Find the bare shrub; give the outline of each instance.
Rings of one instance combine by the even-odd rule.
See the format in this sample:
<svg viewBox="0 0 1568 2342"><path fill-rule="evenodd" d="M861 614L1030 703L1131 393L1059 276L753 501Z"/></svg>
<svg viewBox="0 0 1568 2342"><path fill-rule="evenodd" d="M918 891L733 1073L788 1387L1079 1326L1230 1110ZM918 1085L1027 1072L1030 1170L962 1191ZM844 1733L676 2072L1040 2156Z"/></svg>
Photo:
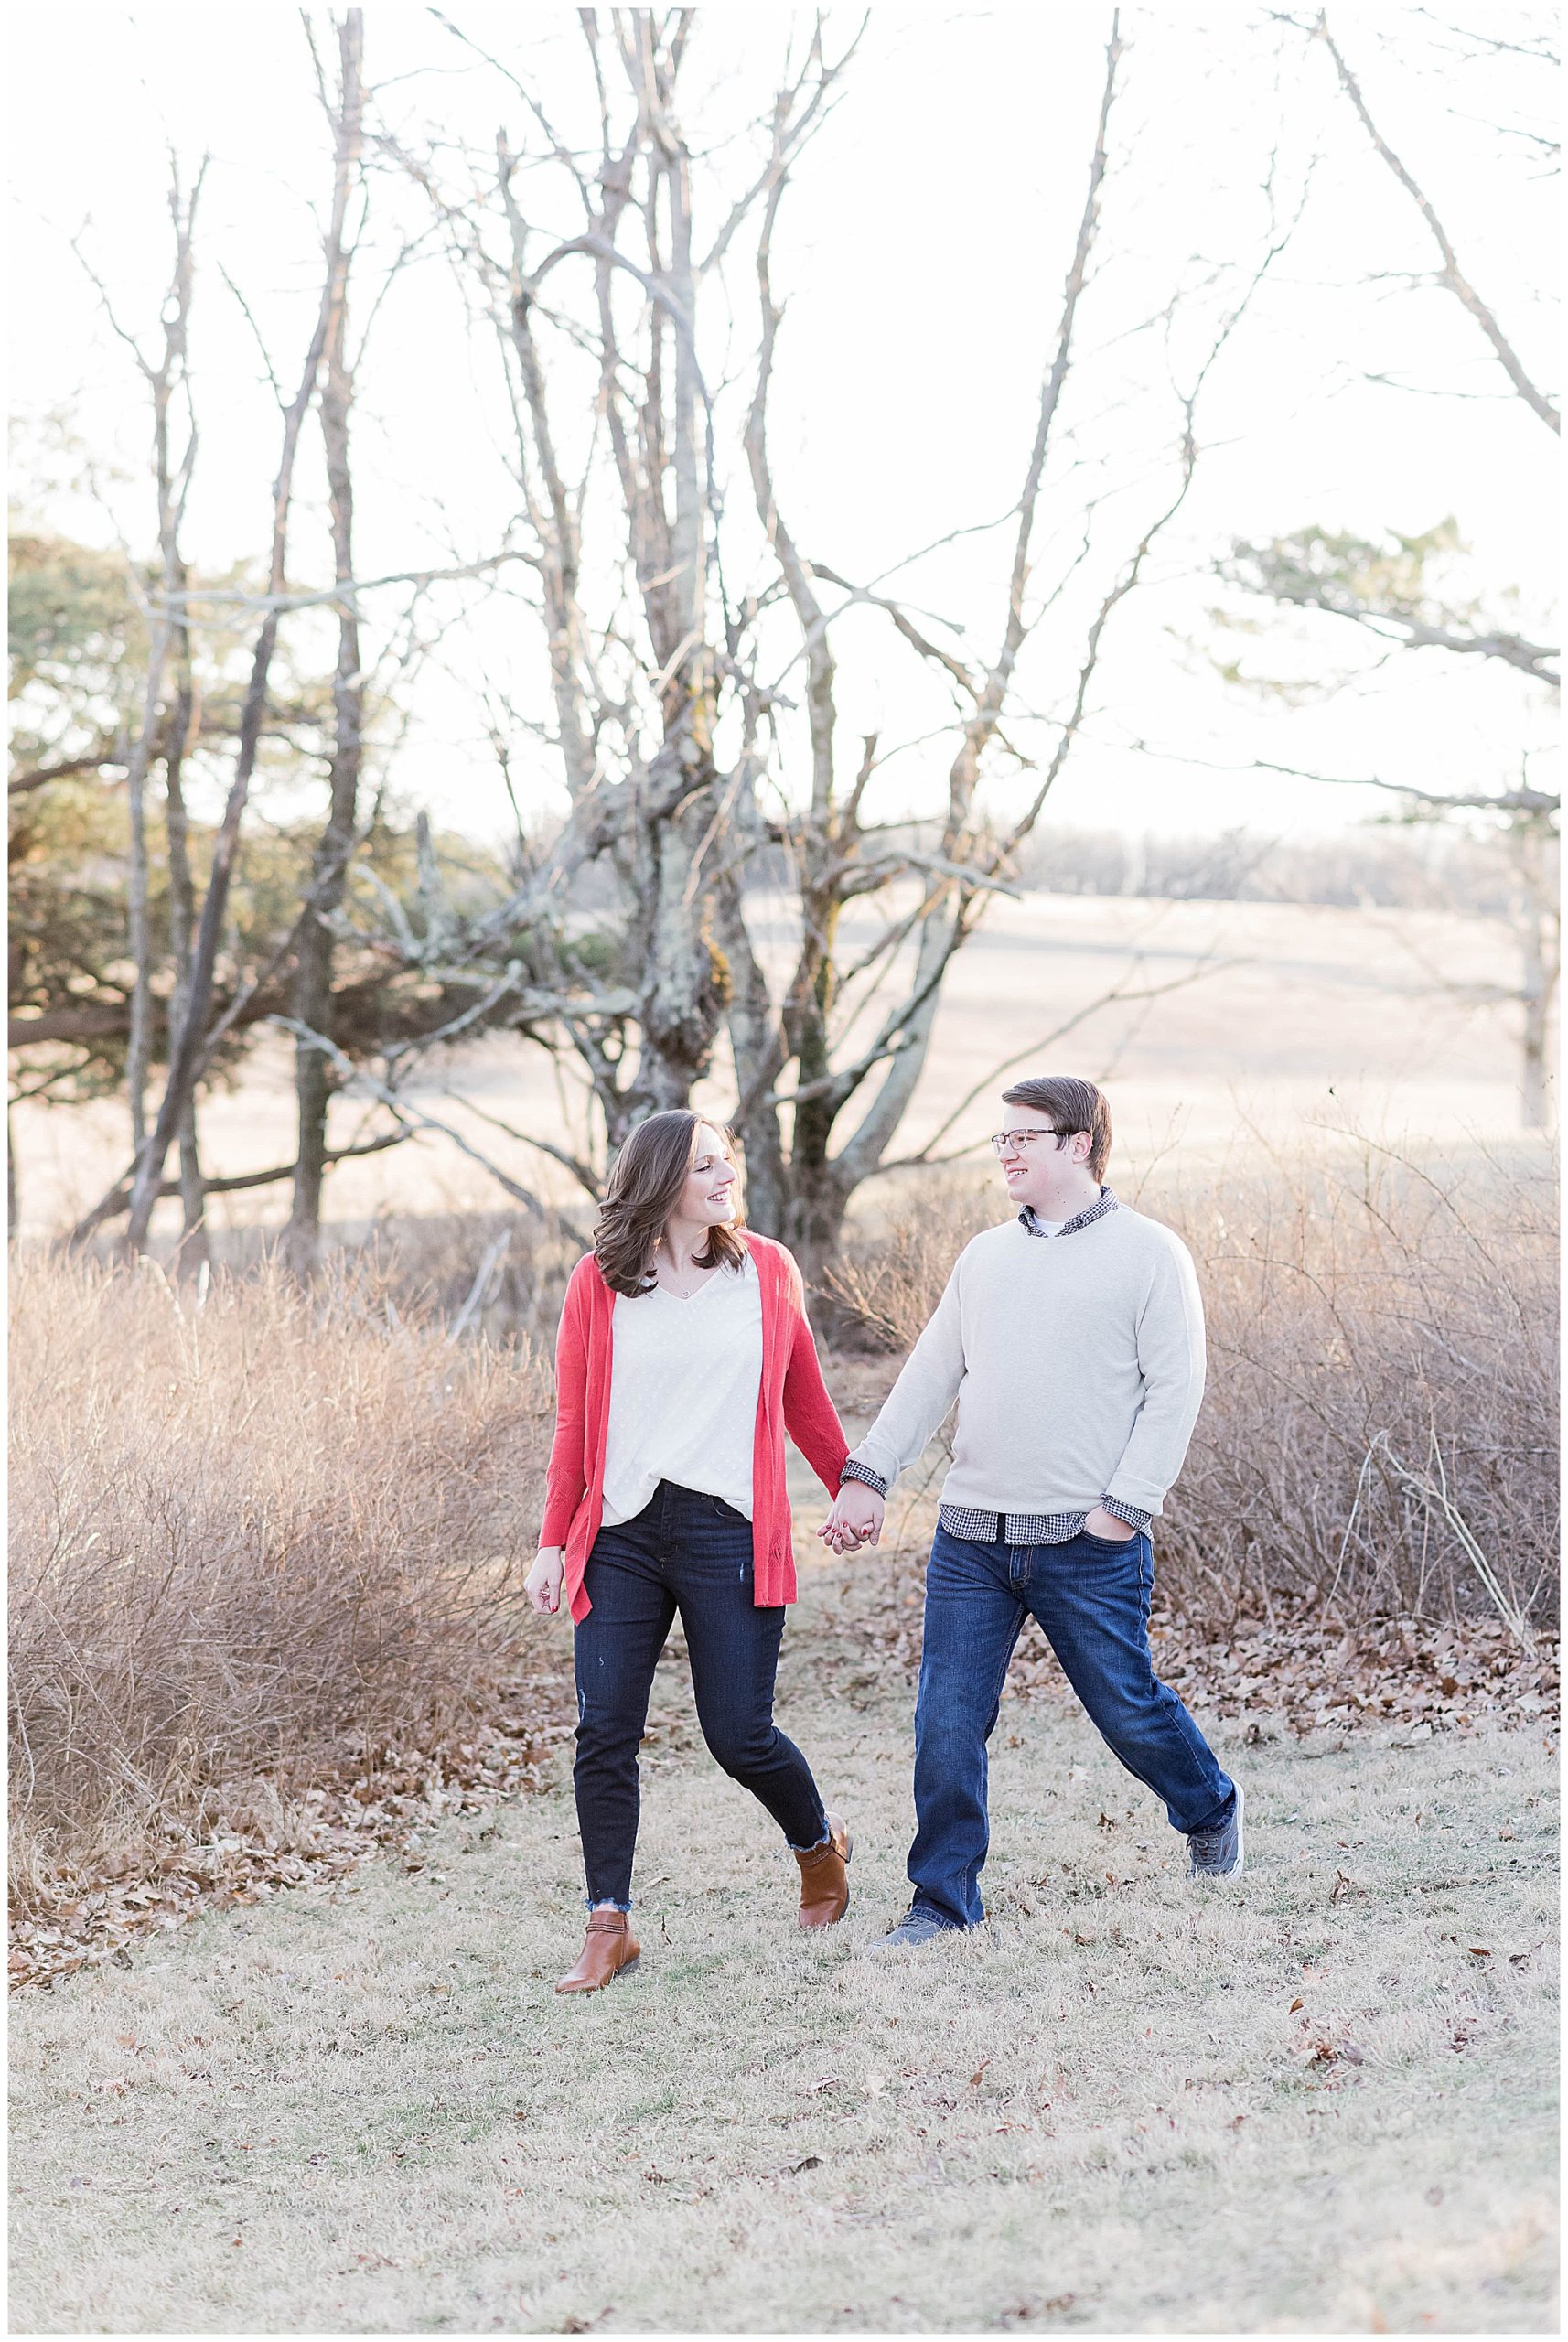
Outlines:
<svg viewBox="0 0 1568 2342"><path fill-rule="evenodd" d="M888 1354L907 1355L937 1305L959 1252L969 1240L998 1219L997 1198L978 1179L956 1179L931 1173L923 1180L907 1176L891 1195L884 1194L878 1225L852 1227L838 1258L823 1273L822 1285L841 1343L854 1342Z"/></svg>
<svg viewBox="0 0 1568 2342"><path fill-rule="evenodd" d="M1157 1530L1162 1588L1180 1612L1216 1624L1303 1595L1349 1617L1383 1610L1412 1617L1495 1610L1523 1637L1554 1598L1558 1541L1555 1182L1539 1157L1510 1165L1484 1154L1425 1163L1364 1142L1267 1159L1262 1168L1129 1198L1175 1227L1193 1250L1203 1290L1209 1333L1209 1385L1187 1463ZM836 1302L879 1348L904 1352L936 1305L954 1256L975 1227L996 1218L972 1191L934 1187L923 1203L914 1193L884 1234L857 1241L829 1277Z"/></svg>
<svg viewBox="0 0 1568 2342"><path fill-rule="evenodd" d="M529 1348L450 1343L363 1270L345 1269L306 1295L268 1263L243 1278L220 1270L202 1297L175 1293L157 1268L21 1261L12 1274L12 1784L27 1845L21 1873L56 1860L101 1861L152 1826L212 1810L218 1788L265 1777L286 1789L342 1754L345 1735L369 1744L406 1731L426 1747L479 1702L511 1659L521 1578L532 1549L549 1431L550 1377Z"/></svg>
<svg viewBox="0 0 1568 2342"><path fill-rule="evenodd" d="M567 1276L591 1239L588 1227L562 1217L541 1222L508 1206L490 1210L384 1214L371 1220L324 1222L322 1260L332 1279L370 1279L403 1313L455 1322L473 1301L465 1329L498 1341L520 1335L542 1350L552 1348ZM229 1228L209 1225L208 1242L213 1264L244 1275L270 1272L281 1234L277 1225L255 1224ZM177 1270L178 1240L165 1230L151 1249L174 1275ZM99 1238L94 1256L106 1265L123 1257L121 1244L111 1231Z"/></svg>

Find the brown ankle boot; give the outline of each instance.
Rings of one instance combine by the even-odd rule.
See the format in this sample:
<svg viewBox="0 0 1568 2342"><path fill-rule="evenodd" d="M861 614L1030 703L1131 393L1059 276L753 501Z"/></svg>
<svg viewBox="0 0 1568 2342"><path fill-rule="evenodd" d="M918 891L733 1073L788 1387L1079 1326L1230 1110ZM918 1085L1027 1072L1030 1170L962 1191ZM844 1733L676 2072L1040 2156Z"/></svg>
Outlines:
<svg viewBox="0 0 1568 2342"><path fill-rule="evenodd" d="M637 1968L640 1946L631 1931L628 1915L615 1908L600 1908L590 1911L583 1950L575 1967L554 1986L557 1993L589 1993L602 1989L618 1975Z"/></svg>
<svg viewBox="0 0 1568 2342"><path fill-rule="evenodd" d="M838 1923L848 1908L849 1896L846 1868L854 1849L846 1823L840 1816L828 1815L829 1839L820 1847L795 1853L801 1874L801 1898L797 1923L803 1928L822 1928Z"/></svg>

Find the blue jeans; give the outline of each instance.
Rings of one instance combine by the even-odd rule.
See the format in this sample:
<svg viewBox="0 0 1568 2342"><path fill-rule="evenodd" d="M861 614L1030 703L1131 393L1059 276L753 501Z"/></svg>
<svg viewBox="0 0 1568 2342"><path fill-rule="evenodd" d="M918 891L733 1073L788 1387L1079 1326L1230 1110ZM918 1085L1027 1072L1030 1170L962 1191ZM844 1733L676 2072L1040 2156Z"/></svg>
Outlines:
<svg viewBox="0 0 1568 2342"><path fill-rule="evenodd" d="M640 1803L638 1758L656 1665L678 1612L685 1632L699 1722L708 1748L723 1769L754 1793L796 1850L820 1845L829 1833L824 1808L806 1757L773 1724L772 1704L785 1610L755 1605L751 1523L718 1497L661 1481L645 1509L627 1522L601 1529L589 1555L584 1582L593 1608L574 1631L578 1709L575 1786L589 1903L610 1902L628 1909Z"/></svg>
<svg viewBox="0 0 1568 2342"><path fill-rule="evenodd" d="M1062 1543L1022 1546L958 1540L938 1527L927 1574L923 1651L916 1718L915 1799L918 1826L908 1865L916 1904L951 1926L975 1926L985 1916L977 1883L989 1843L987 1742L995 1724L1009 1660L1026 1616L1035 1617L1090 1719L1122 1765L1165 1802L1171 1826L1183 1832L1217 1826L1228 1818L1235 1790L1177 1695L1154 1676L1147 1631L1153 1573L1151 1540L1143 1531L1119 1542L1081 1534Z"/></svg>

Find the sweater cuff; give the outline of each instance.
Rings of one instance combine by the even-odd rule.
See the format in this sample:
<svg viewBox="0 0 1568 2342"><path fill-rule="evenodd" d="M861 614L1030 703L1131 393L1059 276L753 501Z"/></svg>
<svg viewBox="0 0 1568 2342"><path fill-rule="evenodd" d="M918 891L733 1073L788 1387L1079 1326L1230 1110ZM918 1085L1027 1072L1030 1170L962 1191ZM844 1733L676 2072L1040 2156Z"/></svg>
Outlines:
<svg viewBox="0 0 1568 2342"><path fill-rule="evenodd" d="M1127 1523L1144 1533L1148 1533L1152 1529L1153 1514L1123 1500L1103 1494L1100 1500L1101 1507L1113 1517Z"/></svg>
<svg viewBox="0 0 1568 2342"><path fill-rule="evenodd" d="M886 1498L888 1484L886 1479L868 1466L850 1457L843 1465L841 1474L841 1487L848 1480L857 1481L870 1487L878 1497Z"/></svg>

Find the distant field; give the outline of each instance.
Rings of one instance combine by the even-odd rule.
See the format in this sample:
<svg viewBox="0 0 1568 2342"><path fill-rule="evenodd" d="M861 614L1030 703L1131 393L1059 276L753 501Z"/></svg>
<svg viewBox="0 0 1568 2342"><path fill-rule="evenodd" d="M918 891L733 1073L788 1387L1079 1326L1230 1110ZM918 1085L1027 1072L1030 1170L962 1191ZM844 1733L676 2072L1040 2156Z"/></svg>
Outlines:
<svg viewBox="0 0 1568 2342"><path fill-rule="evenodd" d="M1047 1063L1102 1080L1112 1096L1123 1176L1171 1146L1218 1156L1256 1129L1282 1136L1308 1120L1359 1124L1444 1141L1508 1137L1518 1130L1519 1010L1483 994L1516 980L1511 940L1499 921L1447 914L1245 903L1180 902L1038 894L999 901L950 972L924 1078L906 1130L908 1146L918 1145L994 1065L1017 1057L1019 1072ZM451 1059L411 1093L511 1174L544 1194L564 1193L553 1166L442 1096L454 1089L501 1121L548 1135L560 1132L564 1109L553 1069L541 1052L503 1038ZM124 1105L107 1101L72 1112L22 1105L13 1115L25 1230L44 1235L71 1221L123 1165L126 1145ZM333 1220L360 1224L387 1214L494 1209L502 1191L446 1141L433 1137L334 1171L328 1197ZM287 1159L293 1140L289 1051L269 1039L235 1091L212 1098L202 1110L207 1164L214 1175L240 1173ZM289 1191L282 1186L212 1200L216 1223L241 1226L281 1219ZM990 1087L965 1114L948 1146L981 1138L995 1119ZM337 1110L333 1143L346 1144L368 1111L353 1101ZM1104 1001L1112 990L1142 991L1192 978L1163 997ZM789 937L783 900L765 941L782 956ZM734 1091L721 1077L705 1101L722 1113ZM1047 1037L1081 1015L1059 1042Z"/></svg>

